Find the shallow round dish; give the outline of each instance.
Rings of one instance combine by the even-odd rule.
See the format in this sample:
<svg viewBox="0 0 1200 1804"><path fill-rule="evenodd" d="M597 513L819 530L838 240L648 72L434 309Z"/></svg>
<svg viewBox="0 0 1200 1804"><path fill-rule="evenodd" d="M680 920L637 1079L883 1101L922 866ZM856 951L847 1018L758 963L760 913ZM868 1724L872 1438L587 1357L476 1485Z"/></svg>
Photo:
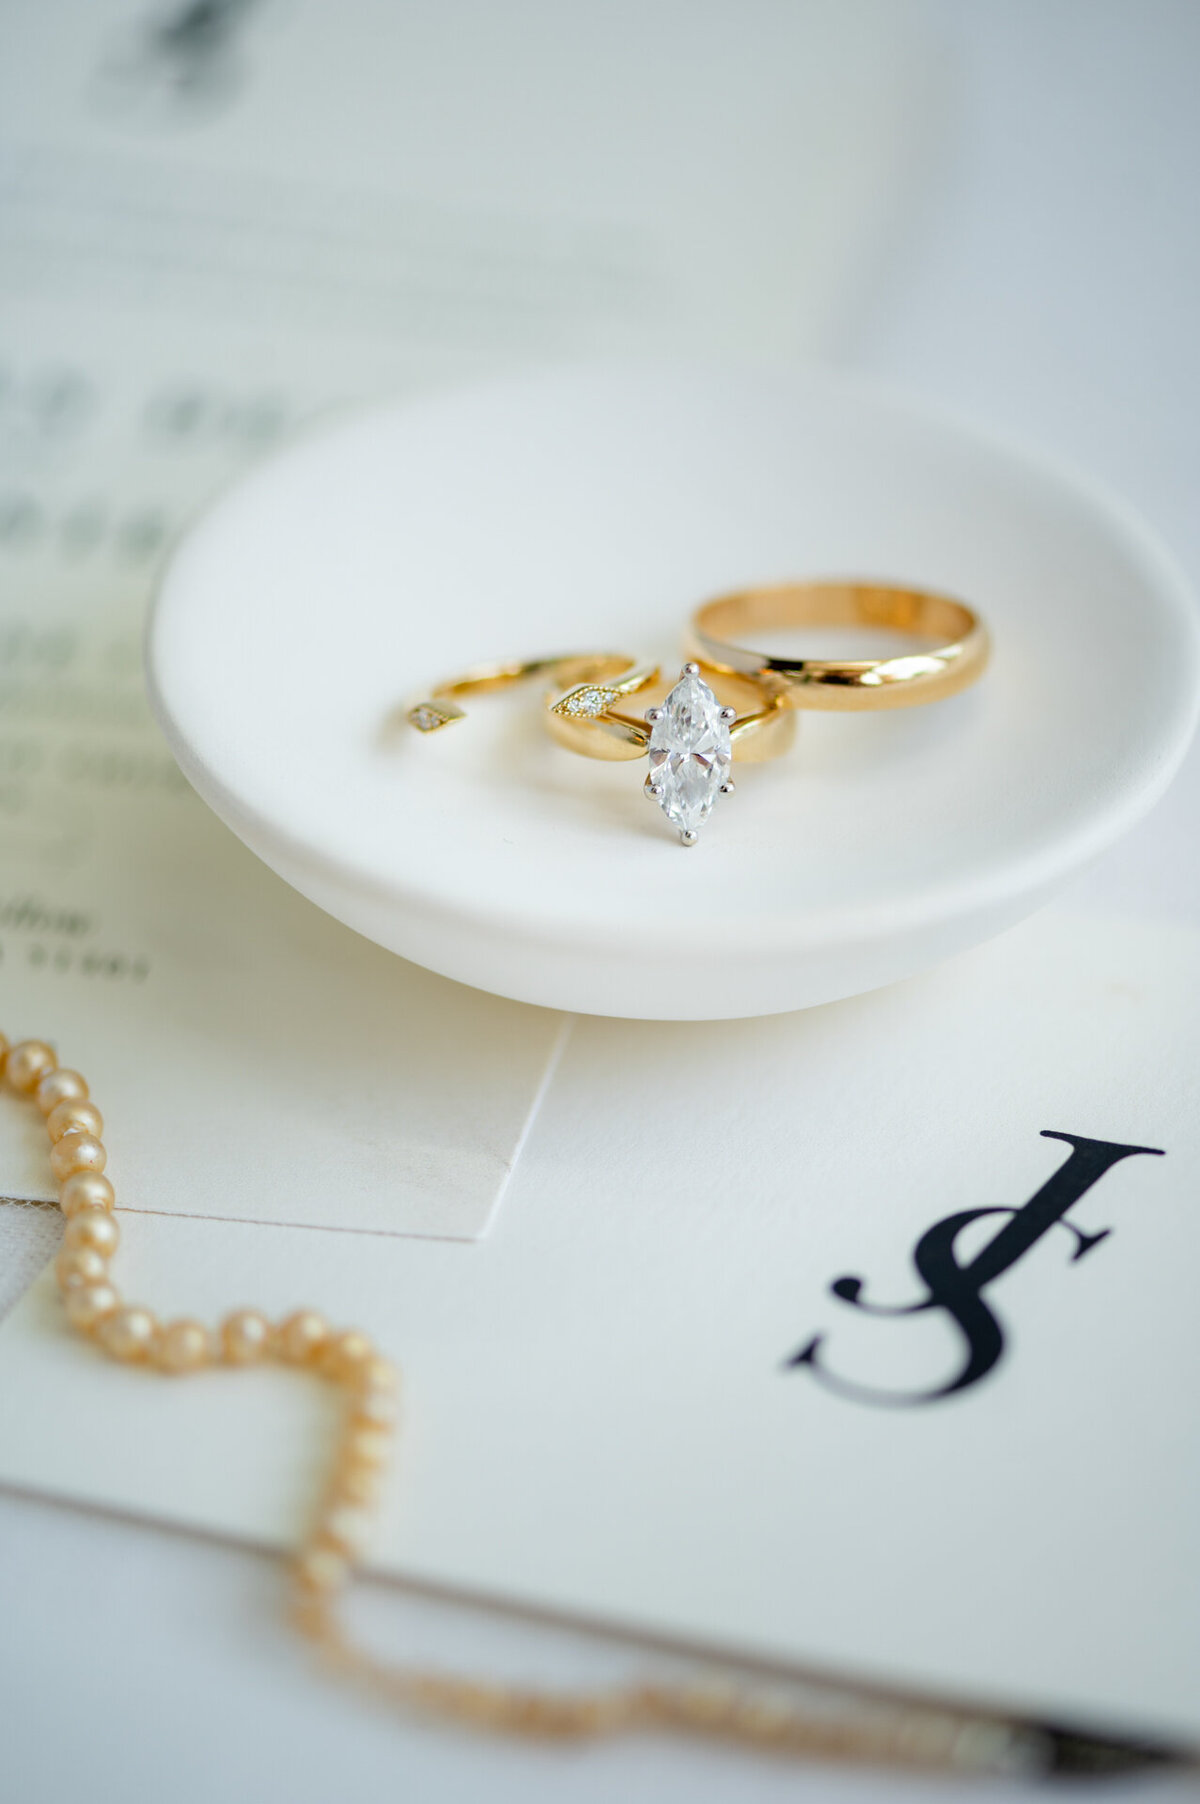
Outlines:
<svg viewBox="0 0 1200 1804"><path fill-rule="evenodd" d="M678 1019L744 1016L818 1004L906 976L1011 924L1135 821L1169 782L1195 724L1198 644L1189 595L1172 562L1119 503L1061 467L904 399L825 375L594 366L507 380L358 416L286 449L231 490L186 538L168 569L151 621L148 674L157 712L186 775L240 837L299 890L373 940L460 981L538 1004L601 1014ZM396 723L401 706L471 662L597 647L679 662L679 634L690 607L725 589L819 574L872 577L957 593L985 614L995 636L992 664L976 687L947 701L887 714L802 715L795 750L776 763L736 769L738 793L719 802L695 849L684 850L640 789L645 765L580 760L544 735L536 691L480 700L464 722L425 738ZM809 652L861 656L864 647L814 637Z"/></svg>

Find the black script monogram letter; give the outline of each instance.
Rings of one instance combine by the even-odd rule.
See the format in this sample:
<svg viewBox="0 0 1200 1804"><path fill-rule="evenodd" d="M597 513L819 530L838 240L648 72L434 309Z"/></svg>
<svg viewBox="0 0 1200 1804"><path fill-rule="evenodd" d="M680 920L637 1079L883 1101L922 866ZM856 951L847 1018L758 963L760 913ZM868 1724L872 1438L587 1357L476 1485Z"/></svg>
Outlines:
<svg viewBox="0 0 1200 1804"><path fill-rule="evenodd" d="M861 1385L839 1378L823 1361L825 1335L819 1333L786 1362L787 1367L806 1367L824 1386L854 1401L884 1406L904 1406L931 1402L953 1395L980 1381L998 1363L1004 1348L1004 1331L982 1294L1052 1228L1059 1225L1074 1238L1073 1263L1110 1235L1109 1228L1089 1235L1064 1218L1067 1212L1113 1165L1133 1155L1161 1155L1161 1149L1118 1144L1045 1130L1042 1136L1068 1143L1072 1153L1041 1189L1024 1206L980 1208L953 1214L934 1224L918 1239L911 1258L927 1293L916 1302L902 1305L879 1304L864 1299L862 1278L844 1275L829 1286L834 1297L874 1316L910 1317L936 1308L946 1311L966 1342L962 1367L944 1384L925 1391L893 1392ZM956 1251L957 1238L971 1224L993 1214L1011 1218L969 1262L960 1265Z"/></svg>

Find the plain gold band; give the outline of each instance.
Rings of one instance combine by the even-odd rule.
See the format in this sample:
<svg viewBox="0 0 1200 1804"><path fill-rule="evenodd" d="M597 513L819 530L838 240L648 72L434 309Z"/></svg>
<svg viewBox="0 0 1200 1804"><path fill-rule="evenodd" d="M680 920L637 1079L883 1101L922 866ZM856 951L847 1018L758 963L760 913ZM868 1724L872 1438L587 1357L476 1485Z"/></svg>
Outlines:
<svg viewBox="0 0 1200 1804"><path fill-rule="evenodd" d="M865 582L822 580L765 586L727 594L700 606L691 617L686 649L711 671L748 677L785 699L789 707L843 711L884 709L915 705L953 695L977 679L987 664L990 648L988 631L976 613L960 601L941 594ZM809 626L868 627L900 631L934 643L931 649L878 660L856 661L780 658L732 642L745 635Z"/></svg>

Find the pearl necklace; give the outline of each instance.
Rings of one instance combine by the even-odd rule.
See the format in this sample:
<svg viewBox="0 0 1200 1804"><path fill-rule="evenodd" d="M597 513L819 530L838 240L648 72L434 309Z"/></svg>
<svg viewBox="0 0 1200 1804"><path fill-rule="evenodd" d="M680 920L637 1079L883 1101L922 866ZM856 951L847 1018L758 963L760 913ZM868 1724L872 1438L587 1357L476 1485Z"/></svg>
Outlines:
<svg viewBox="0 0 1200 1804"><path fill-rule="evenodd" d="M335 1663L396 1703L484 1728L537 1738L580 1739L624 1730L674 1728L790 1752L925 1768L1027 1765L1042 1738L1009 1725L905 1708L841 1721L807 1716L786 1699L744 1693L725 1683L639 1684L607 1692L566 1694L493 1684L419 1669L390 1667L345 1639L334 1608L362 1555L398 1418L399 1371L360 1330L333 1328L319 1312L304 1307L277 1323L248 1307L229 1313L214 1330L189 1317L161 1323L147 1306L122 1301L109 1273L120 1239L100 1114L80 1073L59 1066L52 1046L34 1039L12 1044L0 1034L0 1071L16 1094L35 1101L44 1116L66 1229L54 1267L67 1320L111 1358L177 1378L215 1366L246 1367L272 1359L342 1388L346 1416L327 1490L310 1534L292 1560L292 1621Z"/></svg>

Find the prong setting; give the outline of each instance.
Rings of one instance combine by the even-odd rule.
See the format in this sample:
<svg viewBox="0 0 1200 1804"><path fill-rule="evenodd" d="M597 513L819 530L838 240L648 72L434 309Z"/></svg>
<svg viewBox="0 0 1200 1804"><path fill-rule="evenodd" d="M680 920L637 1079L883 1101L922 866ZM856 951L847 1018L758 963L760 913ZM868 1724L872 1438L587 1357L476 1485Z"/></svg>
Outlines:
<svg viewBox="0 0 1200 1804"><path fill-rule="evenodd" d="M729 725L716 695L700 676L698 664L686 665L679 681L659 707L647 711L646 719L651 729L648 749L650 769L643 786L646 794L656 799L685 846L693 846L719 794L728 792L732 748Z"/></svg>
<svg viewBox="0 0 1200 1804"><path fill-rule="evenodd" d="M720 711L720 718L723 723L730 726L737 720L737 710L733 707L723 707Z"/></svg>
<svg viewBox="0 0 1200 1804"><path fill-rule="evenodd" d="M728 779L719 786L719 793L725 796L729 796L735 793L736 787L732 779Z"/></svg>

